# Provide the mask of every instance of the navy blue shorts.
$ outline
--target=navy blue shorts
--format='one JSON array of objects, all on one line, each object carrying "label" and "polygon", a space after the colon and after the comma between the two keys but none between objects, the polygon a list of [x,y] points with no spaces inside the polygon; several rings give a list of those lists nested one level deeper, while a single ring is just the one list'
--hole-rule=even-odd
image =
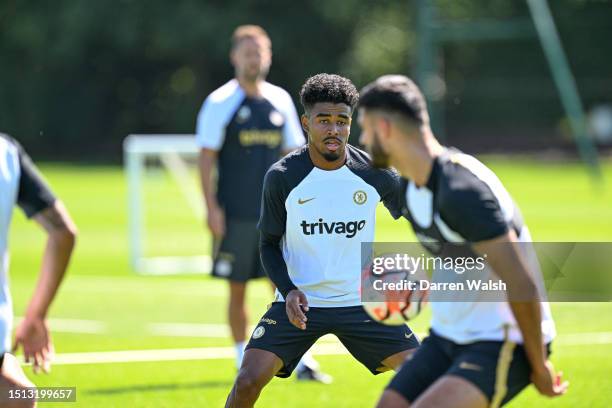
[{"label": "navy blue shorts", "polygon": [[276,375],[283,378],[289,377],[304,353],[321,337],[327,334],[335,334],[349,352],[375,375],[388,370],[381,361],[397,353],[419,347],[419,340],[407,325],[395,326],[388,326],[372,320],[361,306],[320,308],[311,306],[306,314],[308,319],[306,331],[299,329],[289,322],[284,302],[274,302],[258,323],[246,348],[262,349],[274,353],[282,360],[284,365]]},{"label": "navy blue shorts", "polygon": [[[509,341],[480,341],[468,344],[457,344],[430,331],[430,335],[426,338],[410,360],[406,361],[387,387],[402,395],[409,402],[413,402],[440,377],[450,375],[461,377],[473,384],[482,391],[492,405],[501,406],[508,402],[531,383],[530,378],[531,369],[526,355],[523,346]],[[550,348],[546,347],[549,354]]]},{"label": "navy blue shorts", "polygon": [[249,280],[266,276],[260,261],[259,252],[259,232],[256,227],[257,225],[257,220],[246,220],[226,219],[226,233],[222,240],[213,244],[215,257],[213,265],[212,276],[222,278],[236,282],[246,282]]}]

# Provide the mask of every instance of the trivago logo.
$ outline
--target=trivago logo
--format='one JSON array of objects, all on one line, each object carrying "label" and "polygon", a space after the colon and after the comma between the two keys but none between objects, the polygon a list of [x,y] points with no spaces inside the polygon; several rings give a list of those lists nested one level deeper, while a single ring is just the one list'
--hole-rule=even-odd
[{"label": "trivago logo", "polygon": [[304,220],[300,224],[302,228],[304,235],[329,234],[343,234],[348,238],[352,238],[367,225],[365,220],[345,222],[340,222],[342,221],[328,223],[321,218],[319,218],[318,222],[310,223]]}]

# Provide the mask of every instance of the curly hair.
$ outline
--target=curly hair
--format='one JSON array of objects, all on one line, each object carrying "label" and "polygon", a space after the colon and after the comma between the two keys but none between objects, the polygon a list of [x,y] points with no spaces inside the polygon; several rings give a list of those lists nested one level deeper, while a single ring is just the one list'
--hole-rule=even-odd
[{"label": "curly hair", "polygon": [[302,87],[300,94],[300,101],[306,113],[317,103],[324,102],[337,103],[335,104],[343,103],[349,106],[353,111],[359,100],[359,94],[353,83],[347,78],[334,74],[321,73],[308,78]]}]

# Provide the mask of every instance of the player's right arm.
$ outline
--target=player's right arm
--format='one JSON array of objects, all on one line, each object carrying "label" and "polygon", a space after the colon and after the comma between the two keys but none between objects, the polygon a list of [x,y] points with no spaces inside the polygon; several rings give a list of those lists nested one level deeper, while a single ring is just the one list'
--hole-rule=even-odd
[{"label": "player's right arm", "polygon": [[306,328],[306,323],[307,319],[304,312],[308,311],[308,303],[305,294],[296,287],[291,280],[288,273],[287,267],[281,252],[280,245],[282,237],[276,236],[261,232],[260,239],[260,256],[262,264],[267,275],[277,288],[285,300],[286,310],[290,322],[297,327],[303,330]]},{"label": "player's right arm", "polygon": [[208,99],[204,103],[198,115],[196,127],[196,142],[200,149],[198,164],[201,186],[207,210],[207,224],[212,234],[217,238],[222,237],[225,233],[225,219],[224,212],[217,198],[216,187],[214,179],[214,172],[217,162],[218,152],[222,147],[224,141],[225,125],[218,111],[218,106]]},{"label": "player's right arm", "polygon": [[275,285],[285,300],[286,312],[291,323],[302,330],[306,328],[306,319],[305,312],[309,310],[306,295],[296,287],[291,280],[281,249],[281,241],[286,229],[286,213],[285,202],[287,193],[281,170],[277,169],[273,166],[266,174],[263,187],[261,213],[258,228],[260,232],[260,258],[266,274]]},{"label": "player's right arm", "polygon": [[217,160],[217,151],[211,149],[203,148],[200,151],[198,163],[202,191],[204,196],[207,210],[207,223],[212,235],[218,238],[222,237],[225,233],[225,218],[223,210],[219,204],[216,193],[216,187],[214,184],[213,175]]}]

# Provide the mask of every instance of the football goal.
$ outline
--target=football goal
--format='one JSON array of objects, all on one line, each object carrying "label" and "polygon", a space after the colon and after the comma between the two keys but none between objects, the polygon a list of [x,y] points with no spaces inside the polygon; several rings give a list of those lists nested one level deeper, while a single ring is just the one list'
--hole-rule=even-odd
[{"label": "football goal", "polygon": [[205,211],[200,191],[197,167],[198,148],[195,143],[195,135],[168,135],[129,135],[123,142],[125,172],[127,179],[129,253],[130,265],[136,273],[158,275],[162,274],[205,273],[210,271],[211,265],[210,253],[211,243],[203,223]]}]

